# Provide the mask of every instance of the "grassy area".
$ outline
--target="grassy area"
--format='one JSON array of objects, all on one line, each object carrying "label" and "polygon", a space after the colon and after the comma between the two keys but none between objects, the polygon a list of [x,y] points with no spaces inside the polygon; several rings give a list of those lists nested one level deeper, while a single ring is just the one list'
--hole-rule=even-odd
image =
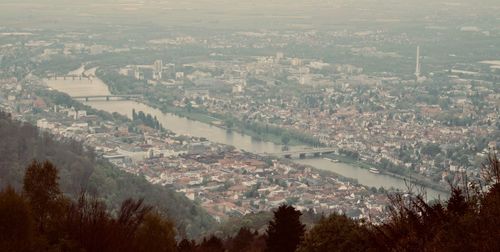
[{"label": "grassy area", "polygon": [[173,114],[193,120],[213,125],[217,125],[218,123],[216,122],[220,122],[220,119],[211,116],[204,113],[202,113],[194,111],[188,112],[187,110],[179,108],[172,107],[168,107],[164,112],[172,113]]}]

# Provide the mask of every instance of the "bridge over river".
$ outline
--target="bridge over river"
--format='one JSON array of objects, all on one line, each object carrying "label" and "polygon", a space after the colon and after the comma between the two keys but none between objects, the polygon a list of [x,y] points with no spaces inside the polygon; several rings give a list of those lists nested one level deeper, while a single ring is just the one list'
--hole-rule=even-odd
[{"label": "bridge over river", "polygon": [[113,100],[113,101],[124,100],[138,100],[143,99],[143,95],[113,95],[109,94],[111,95],[96,95],[76,96],[72,96],[73,99],[78,100],[90,101],[90,100],[94,101],[95,100],[104,100],[108,101]]},{"label": "bridge over river", "polygon": [[318,157],[324,154],[332,153],[338,150],[337,148],[333,148],[330,147],[326,148],[310,148],[290,150],[272,153],[268,153],[266,152],[262,153],[258,153],[259,155],[271,157],[279,157],[292,158],[297,157],[302,159],[307,157],[308,156]]},{"label": "bridge over river", "polygon": [[[407,185],[406,181],[384,174],[374,174],[365,169],[352,165],[339,162],[334,162],[321,158],[305,158],[308,157],[319,157],[323,154],[334,152],[335,148],[311,148],[294,146],[285,152],[281,150],[281,145],[263,141],[257,141],[250,136],[234,132],[229,132],[224,129],[207,124],[163,112],[146,104],[134,101],[134,97],[117,97],[111,94],[106,84],[98,78],[90,80],[86,78],[79,79],[79,77],[65,79],[61,78],[46,80],[47,86],[74,97],[82,97],[79,99],[91,99],[86,104],[98,109],[112,113],[114,112],[126,115],[131,118],[133,109],[156,116],[162,125],[166,128],[180,135],[189,135],[206,138],[211,141],[234,146],[239,149],[266,156],[284,157],[286,156],[295,159],[294,162],[337,173],[343,176],[356,179],[362,184],[372,187],[397,188],[405,190]],[[442,192],[436,191],[429,188],[427,191],[430,198],[437,198]]]}]

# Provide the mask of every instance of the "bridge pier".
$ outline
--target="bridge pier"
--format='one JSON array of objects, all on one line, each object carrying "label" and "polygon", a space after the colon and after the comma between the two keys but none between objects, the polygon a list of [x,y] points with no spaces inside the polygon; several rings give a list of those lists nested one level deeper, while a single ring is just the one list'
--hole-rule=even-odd
[{"label": "bridge pier", "polygon": [[110,97],[108,96],[106,96],[106,101],[109,101],[110,99]]},{"label": "bridge pier", "polygon": [[300,159],[305,159],[306,155],[306,153],[300,153],[299,156]]},{"label": "bridge pier", "polygon": [[317,152],[313,154],[315,158],[316,157],[318,157],[322,154],[318,152]]},{"label": "bridge pier", "polygon": [[291,154],[285,154],[284,157],[288,159],[291,159]]}]

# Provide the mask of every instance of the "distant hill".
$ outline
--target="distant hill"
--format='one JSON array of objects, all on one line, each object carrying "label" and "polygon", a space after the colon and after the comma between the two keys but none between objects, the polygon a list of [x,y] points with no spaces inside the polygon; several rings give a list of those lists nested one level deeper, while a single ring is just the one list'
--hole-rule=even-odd
[{"label": "distant hill", "polygon": [[145,203],[156,206],[162,212],[167,214],[170,219],[174,220],[180,234],[189,237],[197,237],[214,224],[214,219],[199,206],[182,195],[171,189],[157,185],[153,185],[141,177],[129,174],[116,168],[108,162],[97,158],[92,150],[75,141],[67,139],[57,139],[52,135],[40,131],[34,126],[30,124],[12,120],[8,114],[0,111],[0,188],[10,185],[19,190],[22,186],[22,181],[27,165],[34,159],[41,161],[48,160],[54,164],[59,170],[60,186],[64,194],[75,199],[83,189],[89,193],[95,195],[102,200],[112,209],[118,209],[122,201],[128,198],[145,198]]}]

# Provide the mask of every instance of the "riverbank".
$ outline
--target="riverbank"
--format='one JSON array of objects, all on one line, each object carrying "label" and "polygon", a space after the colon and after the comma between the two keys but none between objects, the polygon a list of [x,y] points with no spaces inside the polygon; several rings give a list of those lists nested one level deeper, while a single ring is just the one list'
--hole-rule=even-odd
[{"label": "riverbank", "polygon": [[[242,121],[229,114],[212,113],[205,110],[196,108],[192,106],[178,107],[166,105],[157,97],[151,96],[147,97],[140,102],[160,110],[165,113],[169,113],[196,121],[204,123],[224,129],[224,130],[233,131],[250,136],[257,141],[265,141],[274,143],[278,145],[299,146],[297,145],[318,146],[322,146],[318,138],[297,130],[283,128],[269,124],[264,124],[257,122]],[[133,90],[138,86],[131,82],[121,75],[117,74],[113,69],[106,69],[100,68],[96,73],[98,79],[101,79],[112,93],[125,94],[137,93],[141,90]]]},{"label": "riverbank", "polygon": [[373,167],[375,167],[380,170],[382,175],[386,175],[407,181],[412,184],[419,186],[431,188],[444,194],[448,195],[450,190],[434,182],[430,181],[426,178],[425,178],[418,174],[410,174],[410,176],[407,176],[390,172],[382,168],[378,165],[371,164],[358,160],[352,158],[347,156],[332,154],[328,154],[326,157],[333,159],[339,160],[339,162],[352,165],[364,169],[368,170]]},{"label": "riverbank", "polygon": [[[418,186],[427,187],[447,195],[449,190],[441,185],[429,180],[421,175],[413,173],[406,175],[398,174],[390,172],[383,168],[378,164],[372,164],[346,156],[342,155],[329,154],[327,157],[338,160],[342,163],[358,167],[367,170],[373,167],[378,168],[382,173],[384,175],[403,180],[408,182],[408,185],[412,184]],[[218,115],[214,114],[207,115],[206,112],[202,112],[195,110],[188,111],[185,109],[177,107],[165,106],[161,108],[154,104],[147,102],[143,102],[149,106],[159,109],[164,113],[169,113],[192,120],[211,125],[224,130],[229,130],[225,126],[223,118],[217,118]],[[236,127],[236,129],[230,129],[243,135],[246,135],[257,141],[262,141],[271,142],[278,145],[282,145],[281,137],[280,135],[272,134],[257,134],[255,131],[249,130],[243,127],[241,128]],[[289,145],[294,146],[313,146],[295,139],[290,139]],[[349,178],[338,173],[332,172],[342,177]],[[357,181],[355,178],[353,181]]]},{"label": "riverbank", "polygon": [[[276,153],[282,150],[282,145],[281,140],[278,136],[274,136],[274,139],[268,137],[269,141],[258,141],[264,139],[261,134],[257,134],[243,129],[228,131],[225,127],[223,118],[217,116],[207,115],[206,111],[199,112],[195,110],[187,111],[187,108],[180,108],[163,106],[163,112],[160,108],[161,105],[157,105],[144,101],[140,102],[126,100],[122,101],[93,101],[84,103],[96,109],[107,111],[112,114],[118,113],[132,118],[132,110],[141,111],[145,112],[157,117],[161,124],[166,128],[179,134],[206,138],[211,141],[228,145],[234,146],[239,149],[248,151],[254,153]],[[361,184],[370,187],[380,187],[389,188],[393,187],[401,190],[405,190],[405,184],[403,180],[392,176],[372,174],[365,169],[362,169],[357,166],[348,164],[352,162],[334,164],[321,158],[317,159],[306,159],[308,164],[318,169],[324,170],[328,170],[347,178],[352,178],[356,180]],[[79,95],[78,91],[93,84],[106,85],[102,82],[96,82],[92,83],[75,83],[79,85],[68,85],[58,86],[62,91],[74,96]],[[239,124],[234,124],[233,128],[240,128]],[[434,195],[440,194],[429,188]],[[292,162],[299,162],[299,160],[295,160]]]},{"label": "riverbank", "polygon": [[[315,139],[311,136],[303,136],[303,138],[308,138],[308,141],[304,141],[297,137],[296,136],[298,133],[272,126],[254,124],[258,127],[265,128],[272,128],[271,130],[267,130],[256,131],[248,127],[242,122],[238,121],[233,118],[229,119],[223,115],[211,113],[194,109],[189,110],[185,108],[169,106],[160,106],[154,103],[147,101],[141,101],[142,103],[160,110],[164,113],[169,113],[192,120],[208,124],[228,131],[232,131],[252,137],[253,140],[260,141],[271,142],[278,145],[284,145],[283,140],[283,136],[287,136],[288,140],[286,145],[291,146],[299,146],[303,145],[308,146],[314,146],[309,143]],[[233,125],[231,128],[226,125],[229,120]]]}]

